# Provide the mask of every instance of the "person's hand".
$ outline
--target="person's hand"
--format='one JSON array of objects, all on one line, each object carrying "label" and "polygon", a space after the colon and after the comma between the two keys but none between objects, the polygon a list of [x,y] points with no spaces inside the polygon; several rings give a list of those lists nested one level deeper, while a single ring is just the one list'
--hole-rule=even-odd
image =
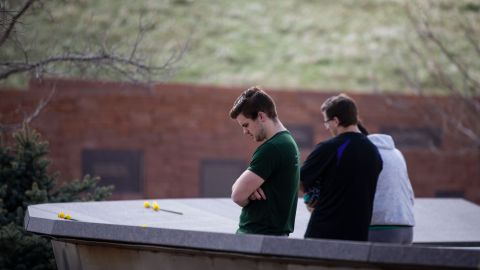
[{"label": "person's hand", "polygon": [[304,202],[308,211],[311,213],[312,213],[315,207],[318,202],[319,196],[320,196],[320,192],[319,188],[315,187],[312,188],[312,189],[305,193],[304,194],[303,196]]},{"label": "person's hand", "polygon": [[317,204],[318,200],[313,200],[311,201],[307,204],[305,204],[307,209],[310,213],[312,213],[314,209],[316,204]]},{"label": "person's hand", "polygon": [[260,188],[259,188],[253,192],[249,197],[249,200],[265,200],[267,199],[262,189]]}]

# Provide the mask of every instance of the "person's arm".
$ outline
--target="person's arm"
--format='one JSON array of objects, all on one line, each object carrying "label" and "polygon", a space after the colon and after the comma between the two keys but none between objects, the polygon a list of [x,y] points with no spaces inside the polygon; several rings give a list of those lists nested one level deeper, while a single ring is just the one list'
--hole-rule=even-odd
[{"label": "person's arm", "polygon": [[232,187],[232,191],[231,198],[235,203],[242,207],[246,206],[249,202],[249,198],[253,193],[257,191],[264,182],[264,181],[261,177],[249,170],[245,170],[235,182]]},{"label": "person's arm", "polygon": [[300,177],[300,187],[303,192],[308,192],[309,189],[315,185],[315,182],[319,181],[327,168],[327,167],[332,165],[332,161],[336,158],[336,151],[330,149],[332,145],[327,145],[323,143],[319,143],[315,148],[308,156],[304,162],[301,168]]},{"label": "person's arm", "polygon": [[260,187],[249,196],[249,200],[266,200],[266,197],[262,188]]}]

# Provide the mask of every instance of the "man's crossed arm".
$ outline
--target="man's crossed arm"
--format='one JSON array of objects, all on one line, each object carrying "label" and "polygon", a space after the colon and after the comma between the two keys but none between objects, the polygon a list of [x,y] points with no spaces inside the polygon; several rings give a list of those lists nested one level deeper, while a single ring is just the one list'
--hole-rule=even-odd
[{"label": "man's crossed arm", "polygon": [[231,198],[235,203],[242,207],[246,206],[250,200],[254,200],[267,199],[263,191],[260,187],[265,181],[261,177],[249,170],[245,170],[235,182],[232,187],[232,191]]}]

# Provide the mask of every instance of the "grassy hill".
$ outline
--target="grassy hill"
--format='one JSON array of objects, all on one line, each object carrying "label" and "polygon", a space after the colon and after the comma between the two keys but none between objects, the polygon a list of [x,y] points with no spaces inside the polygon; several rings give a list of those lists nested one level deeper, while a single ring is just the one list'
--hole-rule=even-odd
[{"label": "grassy hill", "polygon": [[[40,57],[47,53],[94,48],[93,44],[101,43],[120,52],[127,52],[135,40],[140,21],[149,27],[139,51],[153,63],[162,64],[173,51],[188,43],[188,49],[173,73],[158,79],[179,82],[225,85],[249,85],[256,84],[268,87],[315,89],[344,89],[358,91],[408,91],[402,71],[408,70],[424,85],[435,88],[409,47],[421,44],[406,14],[406,0],[341,0],[337,1],[317,0],[254,0],[250,1],[162,0],[115,0],[105,1],[83,0],[47,0],[44,7],[37,7],[34,14],[28,16],[22,34],[26,41],[31,42],[31,54]],[[480,4],[474,0],[447,0],[427,1],[417,1],[427,15],[437,33],[447,40],[455,53],[462,55],[471,63],[474,76],[479,76],[480,65],[478,56],[465,50],[467,42],[458,29],[458,18],[478,24],[480,17]],[[0,52],[0,57],[18,57],[12,48]],[[433,58],[447,65],[448,61],[437,55],[434,49],[427,49]],[[69,70],[64,73],[78,74],[89,70]],[[108,72],[96,74],[110,79]],[[449,67],[450,72],[455,73],[455,67]]]}]

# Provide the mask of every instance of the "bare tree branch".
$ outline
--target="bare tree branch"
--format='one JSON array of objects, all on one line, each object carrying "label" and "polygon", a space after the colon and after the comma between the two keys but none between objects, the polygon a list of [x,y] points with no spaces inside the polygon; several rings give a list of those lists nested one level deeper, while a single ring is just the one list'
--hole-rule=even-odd
[{"label": "bare tree branch", "polygon": [[8,38],[9,38],[12,31],[19,20],[32,5],[36,0],[28,0],[28,1],[24,3],[23,7],[18,11],[18,13],[13,16],[9,23],[9,24],[6,29],[2,34],[0,37],[0,48],[4,43]]},{"label": "bare tree branch", "polygon": [[4,80],[14,74],[42,69],[50,65],[61,63],[86,63],[110,66],[116,64],[124,65],[123,69],[126,71],[126,68],[135,68],[140,72],[155,73],[166,69],[181,58],[186,50],[184,46],[179,52],[173,53],[165,63],[159,66],[151,66],[135,59],[135,47],[127,58],[120,55],[116,55],[107,51],[103,51],[93,54],[81,54],[67,53],[63,55],[47,57],[48,58],[31,63],[27,62],[0,62],[0,80]]},{"label": "bare tree branch", "polygon": [[52,89],[46,99],[42,99],[37,105],[36,109],[30,114],[25,116],[24,119],[23,123],[26,124],[28,124],[39,115],[42,110],[49,104],[56,92],[56,85],[55,83]]},{"label": "bare tree branch", "polygon": [[147,27],[144,26],[142,20],[141,16],[139,19],[139,29],[137,35],[136,40],[130,54],[130,60],[133,59],[137,51],[138,46],[141,42],[147,30]]},{"label": "bare tree branch", "polygon": [[459,61],[449,49],[447,49],[443,42],[432,32],[428,24],[426,24],[426,33],[428,38],[437,45],[438,48],[442,51],[443,55],[447,57],[450,62],[455,65],[455,66],[466,81],[471,84],[471,88],[468,88],[473,92],[471,93],[476,93],[475,89],[479,89],[480,87],[480,83],[473,78],[472,78],[467,69],[466,69],[464,64],[459,62]]},{"label": "bare tree branch", "polygon": [[478,35],[474,29],[470,22],[461,22],[461,26],[464,32],[464,35],[466,39],[470,42],[470,44],[475,50],[478,56],[480,56],[480,48],[479,41],[475,38],[479,36]]},{"label": "bare tree branch", "polygon": [[[68,45],[64,48],[48,48],[51,53],[33,50],[26,46],[28,40],[19,39],[16,35],[12,35],[16,24],[20,23],[29,8],[36,7],[43,12],[49,14],[49,7],[42,0],[25,0],[19,11],[7,16],[9,24],[7,29],[0,38],[0,48],[6,40],[12,40],[14,51],[11,56],[0,60],[0,81],[9,79],[12,75],[26,73],[33,73],[36,77],[40,77],[44,74],[59,74],[63,76],[67,73],[77,76],[88,74],[93,77],[108,74],[118,75],[113,78],[126,78],[133,82],[138,83],[147,79],[147,84],[152,79],[171,74],[174,70],[172,66],[180,60],[188,48],[188,42],[178,47],[160,64],[152,64],[151,56],[141,56],[140,47],[147,33],[155,28],[153,24],[145,23],[140,15],[136,36],[133,43],[127,52],[118,52],[112,47],[121,44],[117,42],[110,46],[107,45],[107,33],[102,34],[99,41],[85,42],[86,47],[82,51]],[[69,65],[76,69],[68,69]],[[31,42],[33,36],[28,36]],[[32,48],[38,48],[35,43]],[[4,4],[6,10],[8,5]]]},{"label": "bare tree branch", "polygon": [[[415,71],[419,69],[412,63],[407,63],[410,64],[408,68],[403,68],[402,65],[404,62],[402,57],[396,54],[394,59],[397,64],[399,72],[410,88],[414,90],[417,95],[422,95],[422,88],[419,81],[416,77],[416,73]],[[410,49],[411,51],[411,47],[410,45]],[[411,71],[414,70],[413,72]]]},{"label": "bare tree branch", "polygon": [[21,123],[5,124],[0,123],[0,134],[10,132],[20,128],[24,125],[28,124],[37,117],[39,116],[39,115],[42,111],[50,102],[53,98],[56,92],[56,84],[54,84],[48,96],[44,99],[40,100],[36,107],[31,113],[25,114]]},{"label": "bare tree branch", "polygon": [[[0,82],[10,79],[13,75],[29,73],[38,78],[46,75],[50,77],[63,77],[67,74],[71,74],[77,77],[86,75],[92,77],[111,76],[115,79],[120,78],[128,80],[140,86],[150,86],[153,80],[172,74],[175,64],[181,59],[188,49],[188,41],[170,52],[167,58],[159,64],[155,63],[150,55],[142,55],[142,43],[148,32],[155,29],[154,25],[143,22],[144,17],[140,15],[136,36],[131,44],[125,49],[128,40],[108,45],[108,33],[93,33],[93,35],[86,35],[86,39],[96,39],[91,42],[84,40],[73,45],[66,43],[63,48],[61,42],[49,48],[44,48],[44,44],[36,43],[38,33],[27,27],[21,28],[27,32],[23,36],[19,31],[21,25],[33,14],[28,10],[37,9],[48,16],[52,22],[56,19],[50,9],[57,9],[58,5],[52,4],[46,1],[36,0],[23,0],[19,3],[11,4],[18,7],[18,10],[12,10],[9,14],[7,11],[10,7],[4,0],[0,0],[0,9],[2,22],[1,29],[6,31],[0,32],[0,48],[9,46],[10,52],[4,59],[0,59]],[[48,103],[56,90],[53,89],[49,98],[41,101],[33,112],[24,116],[23,122],[28,123],[34,120]],[[22,124],[0,124],[0,132],[19,128]]]},{"label": "bare tree branch", "polygon": [[[408,64],[418,63],[422,66],[423,70],[427,71],[430,77],[436,85],[448,91],[447,93],[459,99],[455,99],[452,104],[440,104],[438,100],[433,97],[429,98],[430,104],[429,108],[433,108],[432,113],[441,117],[446,125],[446,128],[450,128],[472,141],[475,145],[480,147],[480,123],[476,120],[480,115],[480,101],[477,96],[480,92],[480,82],[471,74],[475,74],[473,67],[468,65],[461,59],[460,55],[455,53],[448,43],[433,29],[433,21],[419,4],[409,2],[406,6],[406,11],[407,17],[418,38],[417,43],[410,43],[409,48],[412,56]],[[469,54],[469,57],[479,57],[480,50],[475,32],[472,25],[465,24],[460,17],[457,19],[460,24],[465,44],[470,44],[473,49],[473,54]],[[415,74],[411,74],[412,70],[403,68],[405,64],[399,65],[400,71],[408,84],[415,89],[417,93],[422,94],[426,92],[419,79],[415,77]],[[453,66],[459,72],[454,74],[447,70],[448,66]],[[399,62],[406,59],[397,58]],[[458,80],[462,78],[463,86]],[[426,123],[430,122],[427,118]],[[435,25],[438,29],[439,25]],[[425,116],[427,113],[421,114]]]}]

